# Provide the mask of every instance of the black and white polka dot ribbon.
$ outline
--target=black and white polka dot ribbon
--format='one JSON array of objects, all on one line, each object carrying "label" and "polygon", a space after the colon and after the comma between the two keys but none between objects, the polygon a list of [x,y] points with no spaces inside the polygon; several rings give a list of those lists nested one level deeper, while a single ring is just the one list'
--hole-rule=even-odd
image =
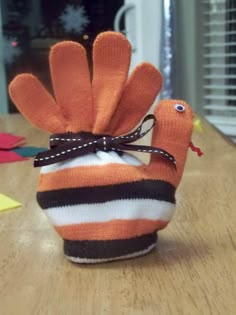
[{"label": "black and white polka dot ribbon", "polygon": [[[174,157],[163,149],[151,146],[131,144],[145,136],[155,125],[156,119],[154,115],[147,115],[143,120],[139,127],[134,131],[126,135],[122,136],[98,135],[88,132],[71,133],[71,132],[60,134],[55,134],[50,137],[50,150],[42,152],[37,155],[34,161],[34,166],[36,167],[48,165],[56,163],[97,151],[106,151],[104,152],[113,151],[119,152],[128,151],[132,151],[158,154],[170,162],[175,166],[176,162]],[[143,126],[148,121],[152,121],[152,125],[142,132]]]}]

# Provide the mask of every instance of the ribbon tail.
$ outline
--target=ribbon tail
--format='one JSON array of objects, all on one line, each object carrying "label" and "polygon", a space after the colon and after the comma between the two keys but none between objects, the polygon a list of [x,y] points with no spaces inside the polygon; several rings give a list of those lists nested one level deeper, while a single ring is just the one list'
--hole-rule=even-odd
[{"label": "ribbon tail", "polygon": [[[155,116],[152,114],[150,114],[146,116],[138,127],[132,132],[124,136],[119,136],[112,139],[117,141],[115,142],[118,144],[122,144],[123,142],[128,143],[130,143],[138,140],[145,136],[151,129],[155,126],[156,120]],[[145,122],[149,121],[152,120],[152,125],[142,132],[142,129]]]},{"label": "ribbon tail", "polygon": [[150,146],[140,145],[128,145],[124,144],[118,146],[118,149],[122,151],[133,151],[145,153],[151,153],[160,155],[162,157],[172,163],[172,165],[176,167],[176,161],[173,155],[172,155],[166,151],[160,148]]},{"label": "ribbon tail", "polygon": [[90,142],[84,145],[83,145],[71,147],[71,143],[67,143],[58,147],[56,147],[47,151],[41,152],[37,154],[35,159],[34,162],[34,167],[46,166],[47,165],[53,164],[67,160],[73,158],[84,155],[92,152]]}]

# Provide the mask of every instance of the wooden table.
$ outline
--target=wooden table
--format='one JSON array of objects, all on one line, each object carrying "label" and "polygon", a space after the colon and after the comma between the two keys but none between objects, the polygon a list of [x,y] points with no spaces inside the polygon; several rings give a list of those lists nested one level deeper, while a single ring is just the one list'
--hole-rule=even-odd
[{"label": "wooden table", "polygon": [[[0,214],[0,315],[28,315],[40,314],[44,315],[91,314],[165,314],[205,314],[236,314],[236,165],[236,153],[235,146],[218,134],[214,128],[203,122],[205,133],[193,135],[195,144],[200,146],[205,153],[201,159],[189,151],[188,162],[183,179],[177,193],[178,203],[176,215],[168,228],[159,234],[159,243],[157,249],[147,256],[127,261],[89,266],[81,266],[70,263],[64,257],[62,251],[62,243],[35,201],[35,194],[39,169],[32,168],[32,161],[4,164],[0,165],[0,192],[22,202],[24,207]],[[29,145],[46,146],[48,136],[33,128],[19,115],[0,117],[0,130],[26,136]]]}]

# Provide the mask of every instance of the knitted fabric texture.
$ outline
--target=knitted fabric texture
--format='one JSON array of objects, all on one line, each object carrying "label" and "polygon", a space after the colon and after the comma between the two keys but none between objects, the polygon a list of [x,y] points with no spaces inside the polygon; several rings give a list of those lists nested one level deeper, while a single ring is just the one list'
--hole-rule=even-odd
[{"label": "knitted fabric texture", "polygon": [[[64,240],[64,253],[72,261],[80,263],[94,263],[129,258],[145,254],[156,246],[157,231],[167,226],[173,215],[175,208],[175,191],[181,179],[191,138],[193,119],[193,114],[189,106],[184,101],[164,100],[159,103],[154,112],[157,122],[153,131],[152,146],[161,148],[173,155],[176,161],[176,168],[160,155],[152,154],[149,165],[145,165],[132,155],[127,153],[97,151],[71,159],[42,167],[38,187],[37,200],[58,233]],[[85,50],[80,44],[68,41],[59,43],[52,47],[49,58],[51,74],[55,97],[51,96],[35,76],[28,74],[17,75],[9,87],[10,96],[23,115],[38,128],[51,133],[77,133],[82,131],[115,136],[120,136],[134,129],[150,108],[161,88],[162,80],[160,72],[149,63],[139,64],[128,79],[131,50],[129,42],[122,34],[113,32],[100,33],[93,44],[93,77],[91,81]]]}]

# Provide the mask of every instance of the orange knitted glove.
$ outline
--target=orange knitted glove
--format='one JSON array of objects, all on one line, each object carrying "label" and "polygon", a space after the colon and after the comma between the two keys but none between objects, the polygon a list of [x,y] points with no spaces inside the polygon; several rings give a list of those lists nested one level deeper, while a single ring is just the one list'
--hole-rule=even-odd
[{"label": "orange knitted glove", "polygon": [[[135,147],[139,151],[147,151],[152,153],[150,164],[146,165],[130,154],[124,152],[120,148],[129,148],[130,139],[142,133],[141,128],[127,136],[122,136],[133,129],[140,121],[153,103],[162,85],[161,73],[148,63],[139,64],[128,79],[131,50],[128,40],[120,33],[107,32],[99,35],[95,41],[93,49],[93,78],[91,84],[85,49],[80,44],[73,42],[62,42],[53,46],[50,52],[50,68],[55,97],[51,96],[36,78],[30,74],[19,74],[10,84],[9,91],[12,99],[25,117],[37,127],[54,134],[51,138],[51,150],[35,160],[46,164],[41,169],[37,197],[39,203],[58,233],[64,240],[65,255],[72,261],[82,263],[93,263],[128,258],[145,254],[155,247],[157,239],[157,231],[164,228],[169,222],[175,210],[175,191],[181,179],[192,132],[193,114],[189,106],[182,101],[170,100],[161,101],[155,110],[156,124],[153,132],[152,147]],[[129,142],[113,148],[116,139]]]}]

